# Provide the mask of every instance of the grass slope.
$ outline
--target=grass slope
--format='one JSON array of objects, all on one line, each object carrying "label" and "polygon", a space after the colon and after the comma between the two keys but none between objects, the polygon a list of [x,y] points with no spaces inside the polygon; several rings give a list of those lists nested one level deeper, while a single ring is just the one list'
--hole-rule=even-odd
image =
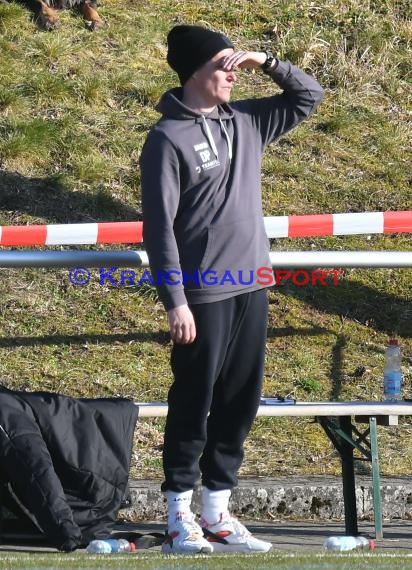
[{"label": "grass slope", "polygon": [[[163,91],[175,84],[175,77],[165,63],[165,33],[176,22],[202,23],[227,32],[241,49],[270,49],[314,74],[326,89],[326,97],[317,114],[266,152],[263,167],[264,215],[376,211],[412,208],[410,138],[411,67],[410,52],[412,31],[410,3],[391,0],[330,0],[291,2],[283,0],[229,2],[102,0],[100,12],[109,25],[93,35],[85,29],[83,21],[70,12],[61,13],[62,27],[53,33],[39,32],[26,11],[14,3],[0,7],[0,224],[58,223],[141,219],[138,159],[147,130],[158,116],[153,107]],[[78,397],[120,395],[143,401],[164,400],[171,381],[168,358],[170,348],[164,311],[151,288],[99,286],[98,270],[93,270],[91,284],[81,288],[70,285],[67,270],[0,270],[0,379],[10,388],[55,390]],[[287,284],[271,291],[264,393],[290,395],[301,400],[362,398],[375,400],[382,397],[383,351],[388,335],[398,334],[402,346],[406,396],[411,396],[412,364],[412,270],[347,270],[337,286],[300,287]],[[279,419],[257,419],[247,445],[242,475],[315,474],[340,472],[339,460],[319,428],[309,419]],[[273,241],[273,249],[411,250],[410,235],[359,236]],[[132,476],[161,478],[162,420],[153,420],[140,423],[133,452]],[[411,423],[405,419],[402,429],[380,428],[380,455],[384,475],[412,473]],[[234,98],[266,95],[274,91],[264,76],[241,71]]]}]

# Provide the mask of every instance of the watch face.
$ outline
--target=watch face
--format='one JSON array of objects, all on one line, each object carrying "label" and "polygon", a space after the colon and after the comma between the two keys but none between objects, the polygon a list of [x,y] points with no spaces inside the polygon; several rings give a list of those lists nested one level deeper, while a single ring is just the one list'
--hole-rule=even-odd
[{"label": "watch face", "polygon": [[273,54],[270,52],[266,52],[266,60],[262,66],[263,70],[265,70],[269,69],[273,62],[274,58]]},{"label": "watch face", "polygon": [[266,56],[266,60],[261,66],[263,70],[266,70],[271,66],[274,59],[272,52],[268,51],[265,52]]}]

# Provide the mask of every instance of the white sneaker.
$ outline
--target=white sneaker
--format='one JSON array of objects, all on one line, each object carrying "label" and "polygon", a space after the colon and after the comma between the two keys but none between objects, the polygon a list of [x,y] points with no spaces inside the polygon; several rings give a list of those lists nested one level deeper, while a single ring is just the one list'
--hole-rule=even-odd
[{"label": "white sneaker", "polygon": [[195,522],[195,518],[193,514],[182,517],[178,515],[176,520],[167,530],[166,536],[161,548],[162,553],[169,554],[181,553],[184,554],[207,553],[213,552],[213,545],[204,538],[202,529],[199,524]]},{"label": "white sneaker", "polygon": [[237,519],[228,515],[221,515],[219,521],[212,525],[203,520],[201,522],[204,536],[213,547],[213,552],[268,552],[273,545],[269,542],[263,541],[254,537]]}]

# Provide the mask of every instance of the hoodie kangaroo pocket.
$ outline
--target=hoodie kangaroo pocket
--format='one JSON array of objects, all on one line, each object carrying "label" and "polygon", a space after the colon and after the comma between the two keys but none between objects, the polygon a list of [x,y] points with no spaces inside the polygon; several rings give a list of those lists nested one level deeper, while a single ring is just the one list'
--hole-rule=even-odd
[{"label": "hoodie kangaroo pocket", "polygon": [[209,282],[213,279],[213,284],[218,284],[225,289],[240,285],[241,289],[246,285],[251,286],[256,278],[256,270],[263,265],[267,265],[269,245],[261,216],[224,224],[217,226],[211,226],[208,231],[208,237],[206,249],[200,267],[201,279],[204,284],[206,277]]}]

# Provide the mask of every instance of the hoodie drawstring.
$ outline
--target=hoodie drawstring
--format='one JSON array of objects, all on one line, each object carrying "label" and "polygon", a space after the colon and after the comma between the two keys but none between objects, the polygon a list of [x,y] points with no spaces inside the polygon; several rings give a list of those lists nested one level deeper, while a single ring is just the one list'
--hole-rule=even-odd
[{"label": "hoodie drawstring", "polygon": [[228,151],[229,161],[231,161],[233,155],[232,144],[231,140],[222,120],[223,119],[219,119],[219,123],[220,121],[221,128],[226,138],[228,147]]},{"label": "hoodie drawstring", "polygon": [[[202,119],[205,129],[207,138],[210,145],[217,159],[218,157],[218,152],[212,133],[204,115],[201,115]],[[219,122],[226,139],[228,147],[228,152],[229,160],[231,161],[233,153],[232,148],[232,144],[231,140],[222,120],[219,118]]]},{"label": "hoodie drawstring", "polygon": [[202,115],[202,118],[208,140],[209,143],[216,157],[217,159],[218,157],[218,153],[216,145],[212,134],[209,126],[204,115]]}]

